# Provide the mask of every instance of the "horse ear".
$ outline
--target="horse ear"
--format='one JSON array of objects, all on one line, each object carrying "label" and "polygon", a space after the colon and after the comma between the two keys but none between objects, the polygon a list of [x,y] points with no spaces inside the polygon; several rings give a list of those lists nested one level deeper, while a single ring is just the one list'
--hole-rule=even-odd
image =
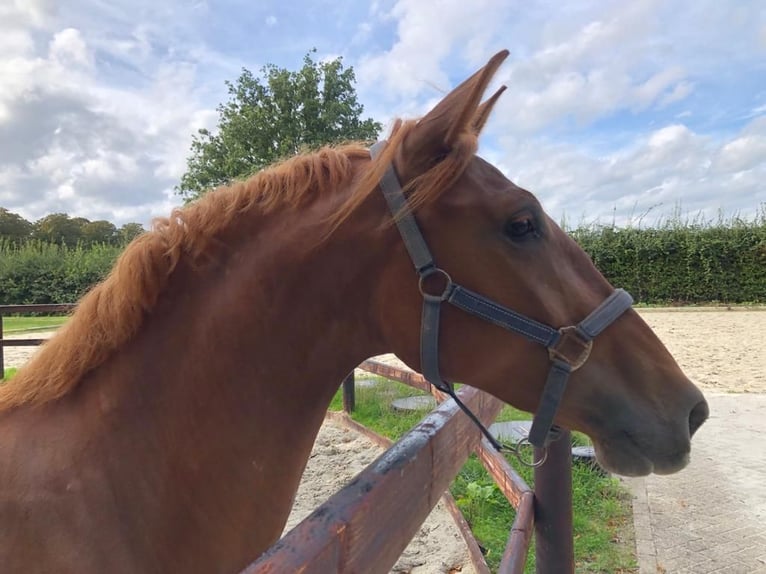
[{"label": "horse ear", "polygon": [[503,85],[487,100],[479,106],[472,120],[472,130],[478,135],[482,130],[494,106],[501,94],[505,91],[507,87]]},{"label": "horse ear", "polygon": [[461,134],[472,130],[483,93],[499,67],[509,54],[508,50],[503,50],[492,57],[487,64],[444,97],[433,109],[420,119],[412,133],[408,135],[405,146],[409,157],[428,158],[437,158],[448,152]]}]

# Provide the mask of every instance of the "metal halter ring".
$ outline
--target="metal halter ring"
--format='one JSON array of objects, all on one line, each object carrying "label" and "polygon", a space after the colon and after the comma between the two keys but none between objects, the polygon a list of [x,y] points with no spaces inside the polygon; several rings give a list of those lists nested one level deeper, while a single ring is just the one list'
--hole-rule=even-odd
[{"label": "metal halter ring", "polygon": [[[453,285],[452,279],[448,273],[439,267],[432,267],[425,270],[420,274],[418,287],[421,294],[425,300],[434,301],[446,301],[451,293]],[[442,290],[441,294],[436,295],[425,292],[425,281],[436,274],[441,275],[445,283],[444,289]]]},{"label": "metal halter ring", "polygon": [[532,446],[527,436],[517,442],[513,447],[507,447],[522,465],[532,468],[536,468],[541,466],[547,461],[548,453],[547,447],[542,448],[543,454],[541,459],[535,461],[533,456],[532,462],[528,462],[521,454],[521,448],[525,446]]}]

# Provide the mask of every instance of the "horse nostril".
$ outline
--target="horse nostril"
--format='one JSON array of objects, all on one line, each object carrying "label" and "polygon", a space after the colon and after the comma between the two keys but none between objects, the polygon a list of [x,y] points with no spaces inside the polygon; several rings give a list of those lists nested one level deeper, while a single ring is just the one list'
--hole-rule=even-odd
[{"label": "horse nostril", "polygon": [[689,415],[689,424],[690,436],[693,436],[694,434],[709,416],[709,408],[707,402],[703,399],[694,406]]}]

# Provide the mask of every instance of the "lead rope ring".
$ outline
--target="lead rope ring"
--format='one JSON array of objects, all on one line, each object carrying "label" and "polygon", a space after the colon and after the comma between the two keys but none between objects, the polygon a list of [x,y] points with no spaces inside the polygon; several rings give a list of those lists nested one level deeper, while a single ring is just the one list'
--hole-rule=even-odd
[{"label": "lead rope ring", "polygon": [[[547,461],[548,455],[548,445],[542,447],[542,457],[538,460],[534,460],[534,449],[533,452],[533,457],[531,461],[527,460],[522,454],[523,447],[533,447],[530,442],[528,436],[522,438],[512,446],[505,444],[501,444],[502,449],[513,454],[522,466],[533,468],[537,468],[541,466]],[[553,426],[549,431],[549,440],[553,442],[561,439],[562,433],[561,428],[557,426]]]},{"label": "lead rope ring", "polygon": [[532,446],[527,437],[523,437],[512,446],[504,444],[502,446],[503,449],[513,454],[520,464],[527,467],[534,468],[540,467],[547,461],[548,455],[548,450],[547,446],[542,448],[542,457],[538,460],[534,460],[534,449],[533,452],[533,457],[531,461],[529,461],[523,456],[521,451],[523,447]]}]

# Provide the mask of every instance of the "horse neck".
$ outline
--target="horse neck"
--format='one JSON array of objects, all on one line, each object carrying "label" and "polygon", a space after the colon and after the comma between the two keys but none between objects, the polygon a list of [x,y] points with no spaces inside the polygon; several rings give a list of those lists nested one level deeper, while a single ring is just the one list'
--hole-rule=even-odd
[{"label": "horse neck", "polygon": [[[318,202],[299,212],[276,214],[257,223],[257,230],[239,230],[238,235],[247,238],[223,249],[216,262],[199,271],[181,263],[157,307],[139,334],[84,382],[82,394],[93,418],[98,416],[123,435],[117,439],[101,438],[135,446],[114,459],[114,478],[130,488],[130,479],[124,474],[138,473],[134,480],[154,482],[160,492],[167,478],[151,469],[166,468],[175,476],[185,476],[178,488],[179,502],[166,494],[153,504],[181,506],[191,499],[207,530],[214,521],[233,555],[237,540],[251,552],[267,547],[279,535],[316,434],[331,399],[341,380],[363,359],[386,350],[369,306],[374,297],[381,248],[379,233],[374,233],[384,206],[362,207],[325,242],[319,240],[325,228],[311,223],[332,207]],[[188,544],[180,532],[165,547]]]}]

